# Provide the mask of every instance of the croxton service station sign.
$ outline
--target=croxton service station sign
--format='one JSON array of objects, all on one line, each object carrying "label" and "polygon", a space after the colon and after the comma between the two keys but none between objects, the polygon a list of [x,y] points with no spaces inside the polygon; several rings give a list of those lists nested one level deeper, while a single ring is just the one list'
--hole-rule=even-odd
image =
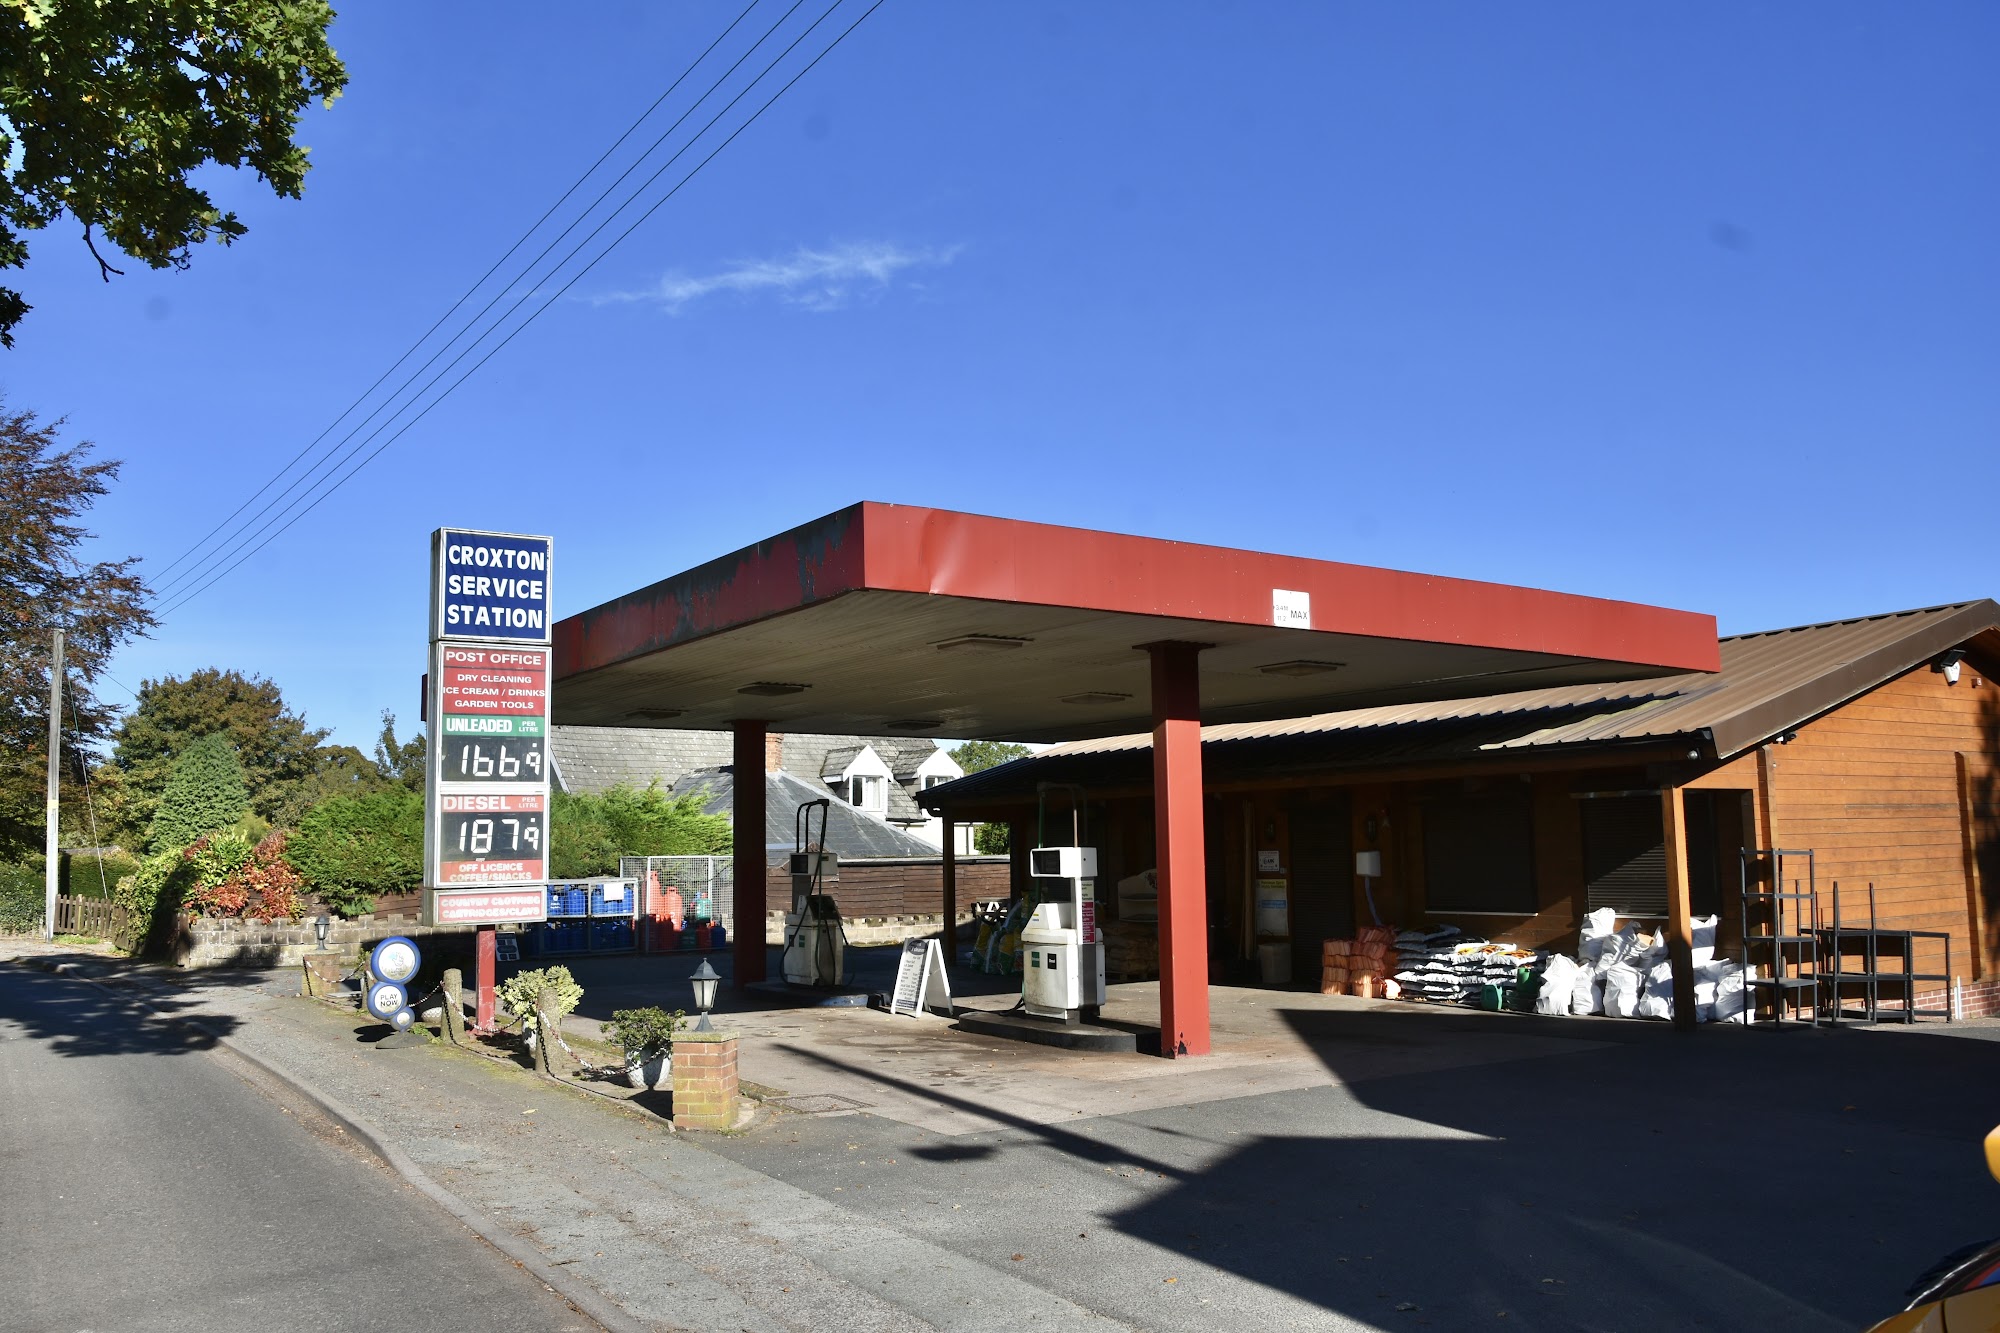
[{"label": "croxton service station sign", "polygon": [[[549,707],[551,539],[544,537],[440,528],[433,536],[425,890],[427,917],[436,922],[541,920],[545,914],[542,886],[547,877],[549,782],[546,750]],[[533,895],[489,892],[511,886],[534,889]]]}]

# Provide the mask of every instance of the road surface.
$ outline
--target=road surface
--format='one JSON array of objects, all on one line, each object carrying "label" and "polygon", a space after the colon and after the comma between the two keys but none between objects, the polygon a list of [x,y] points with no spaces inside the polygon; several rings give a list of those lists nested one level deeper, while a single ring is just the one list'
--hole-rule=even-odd
[{"label": "road surface", "polygon": [[499,1333],[597,1333],[598,1327],[396,1177],[306,1104],[194,1030],[155,1019],[88,984],[0,963],[0,1267],[0,1330],[46,1333],[267,1333],[271,1331],[474,1327]]}]

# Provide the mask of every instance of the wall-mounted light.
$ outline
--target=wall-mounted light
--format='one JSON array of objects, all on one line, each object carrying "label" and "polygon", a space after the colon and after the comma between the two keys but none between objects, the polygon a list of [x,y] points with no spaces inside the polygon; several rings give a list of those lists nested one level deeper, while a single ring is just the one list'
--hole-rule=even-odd
[{"label": "wall-mounted light", "polygon": [[974,633],[958,636],[937,642],[932,645],[936,650],[943,652],[996,652],[1016,649],[1032,641],[1026,637],[995,635]]},{"label": "wall-mounted light", "polygon": [[1932,664],[1932,669],[1944,676],[1948,685],[1955,685],[1960,677],[1962,665],[1967,655],[1963,648],[1953,648],[1940,655]]},{"label": "wall-mounted light", "polygon": [[798,683],[774,682],[755,682],[737,689],[738,694],[766,697],[784,696],[800,693],[810,688],[809,685]]},{"label": "wall-mounted light", "polygon": [[1347,664],[1339,662],[1310,660],[1291,660],[1261,665],[1256,669],[1262,674],[1297,677],[1331,673],[1342,669]]},{"label": "wall-mounted light", "polygon": [[1060,701],[1067,704],[1082,705],[1106,704],[1123,702],[1132,698],[1131,694],[1105,691],[1087,691],[1061,697]]}]

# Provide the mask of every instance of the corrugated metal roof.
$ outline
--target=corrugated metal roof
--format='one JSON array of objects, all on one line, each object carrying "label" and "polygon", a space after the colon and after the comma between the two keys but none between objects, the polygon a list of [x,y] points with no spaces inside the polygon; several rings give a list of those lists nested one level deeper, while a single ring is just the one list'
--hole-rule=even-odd
[{"label": "corrugated metal roof", "polygon": [[[1294,758],[1307,767],[1471,757],[1484,753],[1707,736],[1718,759],[1737,754],[1978,635],[2000,630],[2000,605],[1983,600],[1728,637],[1719,640],[1722,670],[1638,682],[1558,687],[1475,698],[1350,710],[1276,721],[1203,727],[1205,762],[1222,761],[1235,744],[1258,742],[1259,768]],[[1150,751],[1149,732],[1055,745],[1033,756],[933,788],[921,798],[925,806],[1006,793],[1085,760]],[[1274,744],[1289,739],[1316,741],[1309,754]]]}]

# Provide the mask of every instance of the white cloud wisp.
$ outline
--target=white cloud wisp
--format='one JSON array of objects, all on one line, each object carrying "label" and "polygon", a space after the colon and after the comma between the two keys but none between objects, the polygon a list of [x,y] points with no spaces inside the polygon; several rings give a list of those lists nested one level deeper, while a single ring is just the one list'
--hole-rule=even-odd
[{"label": "white cloud wisp", "polygon": [[717,294],[734,294],[744,298],[770,294],[784,303],[812,311],[838,310],[857,297],[874,297],[890,288],[906,270],[940,267],[952,262],[963,247],[909,249],[889,243],[855,243],[817,249],[801,247],[790,255],[771,259],[738,261],[714,273],[696,276],[677,271],[666,273],[654,287],[637,291],[612,293],[593,298],[593,305],[650,303],[670,314],[679,314],[698,301]]}]

